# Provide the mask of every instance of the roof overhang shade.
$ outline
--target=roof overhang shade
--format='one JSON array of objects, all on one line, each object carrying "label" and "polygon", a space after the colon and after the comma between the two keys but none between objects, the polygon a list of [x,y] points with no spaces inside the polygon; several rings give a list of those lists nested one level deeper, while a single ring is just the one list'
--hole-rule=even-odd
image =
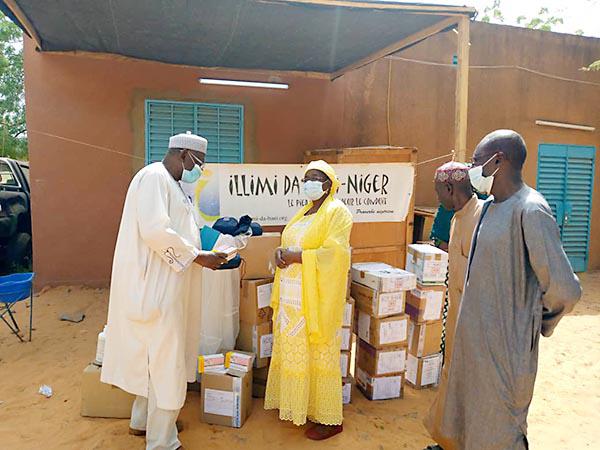
[{"label": "roof overhang shade", "polygon": [[0,0],[0,8],[34,40],[41,51],[50,52],[82,51],[115,54],[136,58],[190,66],[285,71],[318,72],[334,78],[350,70],[412,45],[436,33],[455,27],[461,18],[475,15],[474,8],[377,1],[308,0],[210,0],[194,1],[172,0],[54,0],[50,2],[34,0]]}]

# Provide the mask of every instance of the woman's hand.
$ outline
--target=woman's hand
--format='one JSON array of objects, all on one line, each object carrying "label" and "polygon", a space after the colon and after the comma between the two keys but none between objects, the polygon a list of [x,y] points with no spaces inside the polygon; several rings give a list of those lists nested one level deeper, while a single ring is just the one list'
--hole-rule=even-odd
[{"label": "woman's hand", "polygon": [[275,254],[276,264],[279,269],[283,269],[287,268],[287,265],[283,258],[283,254],[282,256],[284,250],[282,248],[278,248]]},{"label": "woman's hand", "polygon": [[276,252],[276,263],[279,269],[284,269],[288,267],[293,264],[302,264],[302,251],[294,251],[287,249],[279,248]]}]

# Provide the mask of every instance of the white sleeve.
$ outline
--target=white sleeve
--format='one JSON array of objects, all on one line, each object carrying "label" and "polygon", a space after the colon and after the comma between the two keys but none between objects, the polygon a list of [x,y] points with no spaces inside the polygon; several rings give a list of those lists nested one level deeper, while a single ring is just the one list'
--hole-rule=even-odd
[{"label": "white sleeve", "polygon": [[171,228],[171,221],[168,211],[168,185],[164,177],[156,173],[147,173],[140,181],[136,207],[138,225],[143,241],[177,272],[183,271],[189,267],[200,252],[195,246]]}]

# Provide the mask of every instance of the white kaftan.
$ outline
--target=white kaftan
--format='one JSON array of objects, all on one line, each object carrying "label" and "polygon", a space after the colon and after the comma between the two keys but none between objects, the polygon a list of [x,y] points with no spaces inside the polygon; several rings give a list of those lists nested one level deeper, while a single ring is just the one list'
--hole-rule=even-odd
[{"label": "white kaftan", "polygon": [[191,267],[199,252],[200,244],[199,229],[193,217],[193,206],[178,184],[161,162],[144,167],[133,179],[127,193],[114,256],[110,296],[106,342],[101,380],[138,396],[149,397],[149,378],[151,378],[156,395],[158,409],[179,410],[184,404],[188,381],[195,381],[196,355],[199,344],[200,290],[201,267]]}]

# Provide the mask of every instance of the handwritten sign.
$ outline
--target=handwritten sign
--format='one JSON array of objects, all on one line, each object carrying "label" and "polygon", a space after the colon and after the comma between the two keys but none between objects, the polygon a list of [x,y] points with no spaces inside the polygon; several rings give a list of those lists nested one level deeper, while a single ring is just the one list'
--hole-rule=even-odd
[{"label": "handwritten sign", "polygon": [[[211,224],[220,217],[227,216],[238,217],[248,215],[262,225],[286,225],[294,214],[308,202],[303,193],[302,182],[305,166],[301,165],[251,165],[222,164],[207,166],[200,181],[194,185],[182,185],[195,204],[199,222],[203,224]],[[388,164],[342,164],[333,166],[339,178],[341,185],[336,197],[346,204],[352,213],[355,222],[401,222],[405,220],[413,193],[414,173],[414,165],[407,163],[390,163]]]}]

